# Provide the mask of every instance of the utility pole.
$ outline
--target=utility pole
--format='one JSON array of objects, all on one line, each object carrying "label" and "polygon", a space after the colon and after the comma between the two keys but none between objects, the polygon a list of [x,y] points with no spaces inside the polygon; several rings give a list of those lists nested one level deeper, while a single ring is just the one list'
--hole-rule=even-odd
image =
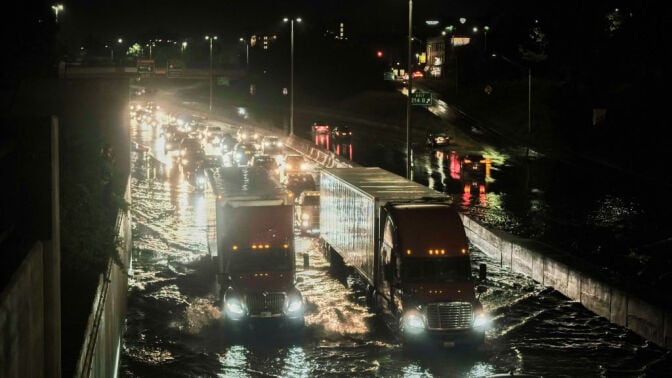
[{"label": "utility pole", "polygon": [[407,154],[406,171],[406,177],[411,180],[411,172],[412,158],[410,138],[411,128],[411,107],[412,85],[412,76],[411,72],[412,56],[412,6],[412,0],[409,0],[408,25],[408,58],[407,63],[408,85],[407,102],[406,137],[406,150]]}]

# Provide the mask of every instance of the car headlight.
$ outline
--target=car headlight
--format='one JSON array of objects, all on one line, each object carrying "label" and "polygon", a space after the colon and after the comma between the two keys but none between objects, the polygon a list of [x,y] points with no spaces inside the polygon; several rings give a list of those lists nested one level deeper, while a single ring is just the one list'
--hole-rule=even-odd
[{"label": "car headlight", "polygon": [[205,181],[204,177],[200,177],[200,175],[197,180],[197,183],[202,185],[203,183],[204,185]]},{"label": "car headlight", "polygon": [[304,220],[309,220],[310,218],[310,214],[306,213],[303,213],[301,217]]},{"label": "car headlight", "polygon": [[310,165],[307,163],[302,163],[300,169],[303,170],[308,170],[310,169]]},{"label": "car headlight", "polygon": [[403,326],[404,330],[413,333],[417,333],[423,331],[425,328],[424,320],[422,314],[416,310],[411,310],[404,315],[403,320]]},{"label": "car headlight", "polygon": [[473,327],[476,328],[481,328],[481,329],[490,327],[491,321],[491,320],[487,314],[483,312],[479,312],[475,314],[473,323]]},{"label": "car headlight", "polygon": [[182,165],[183,164],[185,165],[189,163],[189,160],[188,159],[184,159],[183,157],[182,161]]},{"label": "car headlight", "polygon": [[238,315],[239,316],[244,314],[245,310],[242,304],[239,299],[235,298],[231,298],[231,299],[226,300],[226,305],[225,303],[227,313],[234,315]]}]

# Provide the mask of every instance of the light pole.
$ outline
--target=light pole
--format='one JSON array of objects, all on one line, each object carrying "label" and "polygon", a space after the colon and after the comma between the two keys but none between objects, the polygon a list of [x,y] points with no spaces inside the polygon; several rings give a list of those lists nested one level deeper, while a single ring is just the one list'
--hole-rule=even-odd
[{"label": "light pole", "polygon": [[154,41],[152,40],[150,40],[147,46],[149,47],[149,58],[151,61],[152,57],[152,48],[154,44]]},{"label": "light pole", "polygon": [[294,135],[294,23],[295,21],[299,23],[302,22],[302,18],[294,18],[290,19],[288,18],[284,18],[283,22],[290,22],[291,27],[290,30],[290,80],[290,128],[289,135],[292,136]]},{"label": "light pole", "polygon": [[184,54],[184,52],[187,46],[187,42],[185,41],[183,41],[181,45],[181,53]]},{"label": "light pole", "polygon": [[51,7],[55,14],[55,22],[58,23],[58,16],[60,12],[64,10],[64,6],[61,4],[54,4],[56,5],[52,5]]},{"label": "light pole", "polygon": [[249,70],[249,44],[246,39],[245,39],[241,37],[239,40],[242,42],[244,42],[246,46],[246,65]]},{"label": "light pole", "polygon": [[487,34],[490,29],[490,27],[486,25],[486,26],[483,27],[484,33],[484,48],[486,55],[487,53]]},{"label": "light pole", "polygon": [[411,107],[412,85],[412,76],[411,72],[412,56],[411,48],[412,40],[412,0],[409,0],[408,7],[409,5],[408,20],[408,59],[407,63],[408,81],[407,107],[406,132],[406,150],[407,152],[406,177],[411,180],[411,159],[412,159],[410,138],[411,120]]},{"label": "light pole", "polygon": [[213,74],[212,70],[213,62],[213,40],[217,40],[218,36],[205,36],[205,40],[209,40],[209,49],[210,47],[209,54],[209,74],[210,80],[209,103],[209,111],[212,112],[213,94]]}]

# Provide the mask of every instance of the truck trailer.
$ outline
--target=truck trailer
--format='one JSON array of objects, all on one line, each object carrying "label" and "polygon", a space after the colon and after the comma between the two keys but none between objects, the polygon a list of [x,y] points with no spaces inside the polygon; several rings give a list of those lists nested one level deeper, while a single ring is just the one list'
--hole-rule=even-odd
[{"label": "truck trailer", "polygon": [[[321,171],[320,192],[320,241],[324,255],[332,264],[337,259],[356,270],[368,286],[367,298],[374,309],[379,312],[394,331],[399,333],[406,344],[437,343],[442,346],[477,346],[483,343],[488,319],[477,296],[486,289],[473,277],[467,239],[463,225],[457,211],[451,206],[449,197],[429,188],[377,167],[327,168]],[[485,265],[480,265],[479,280],[485,280]]]},{"label": "truck trailer", "polygon": [[208,234],[210,251],[217,262],[217,280],[223,318],[227,329],[237,331],[269,326],[294,330],[301,329],[304,324],[304,305],[302,295],[296,287],[296,259],[294,245],[293,202],[286,192],[261,168],[247,167],[214,168],[208,171],[215,219],[213,224],[211,212],[209,217]]}]

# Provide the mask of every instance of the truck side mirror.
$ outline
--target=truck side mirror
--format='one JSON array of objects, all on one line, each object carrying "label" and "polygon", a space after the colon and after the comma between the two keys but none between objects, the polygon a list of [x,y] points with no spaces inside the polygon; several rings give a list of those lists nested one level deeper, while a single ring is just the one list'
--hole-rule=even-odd
[{"label": "truck side mirror", "polygon": [[483,264],[479,264],[479,281],[483,282],[486,280],[487,276],[487,269],[486,264],[482,263]]}]

